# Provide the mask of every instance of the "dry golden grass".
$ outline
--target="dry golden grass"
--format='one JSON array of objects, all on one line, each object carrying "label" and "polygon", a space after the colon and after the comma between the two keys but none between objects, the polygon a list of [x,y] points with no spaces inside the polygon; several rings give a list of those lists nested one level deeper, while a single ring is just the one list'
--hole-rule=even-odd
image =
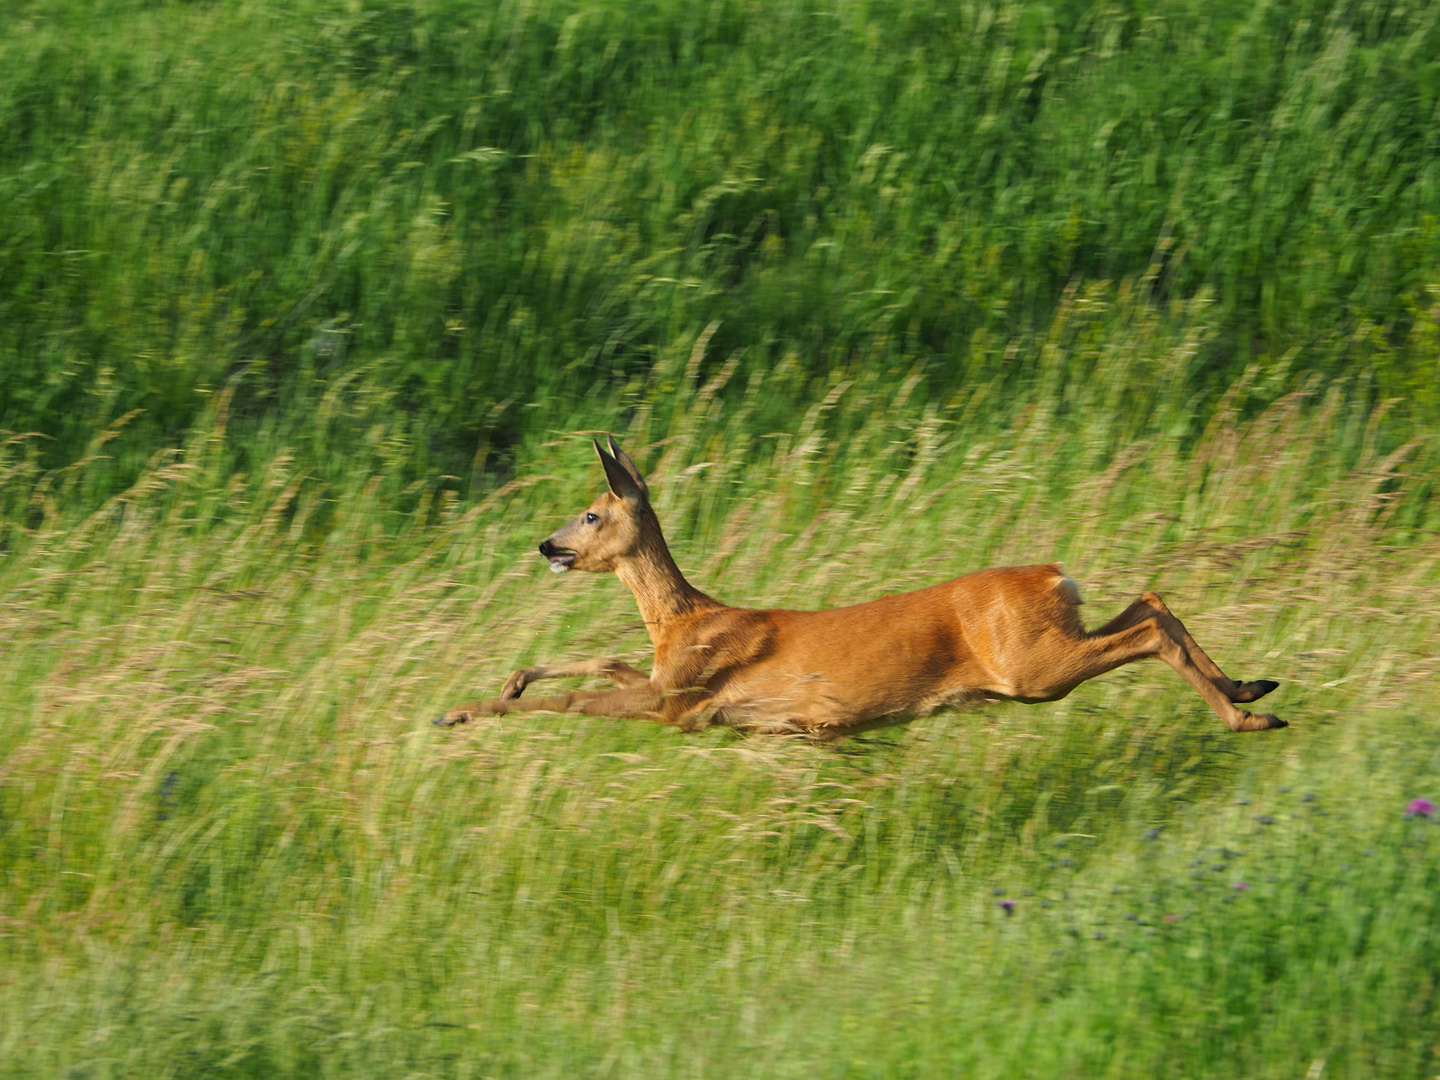
[{"label": "dry golden grass", "polygon": [[894,431],[862,429],[843,442],[796,431],[763,462],[722,454],[725,416],[696,410],[663,440],[630,431],[683,568],[721,598],[757,604],[833,604],[918,585],[984,565],[1063,557],[1099,620],[1145,587],[1156,587],[1227,670],[1283,681],[1273,700],[1289,731],[1232,737],[1163,665],[1137,665],[1086,685],[1061,704],[971,708],[834,748],[575,717],[507,718],[439,732],[427,722],[447,703],[495,688],[515,665],[607,653],[647,663],[647,639],[618,581],[550,576],[532,545],[600,483],[582,435],[562,438],[483,505],[439,507],[402,528],[370,484],[326,509],[280,457],[248,485],[207,488],[206,438],[94,516],[24,538],[2,566],[4,886],[7,1014],[23,1018],[0,1042],[9,1069],[82,1075],[378,1074],[411,1067],[476,1075],[572,1073],[605,1065],[635,1075],[786,1073],[848,1055],[880,1074],[956,1066],[984,1075],[1145,1070],[1179,1051],[1196,1075],[1286,1075],[1322,1056],[1336,1075],[1402,1075],[1433,1053],[1413,1032],[1431,1016],[1433,870],[1425,821],[1402,813],[1409,798],[1434,792],[1440,540],[1410,523],[1435,450],[1425,441],[1385,454],[1337,396],[1292,395],[1250,421],[1222,412],[1197,446],[1139,443],[1093,474],[1072,466],[1072,435],[1042,412],[983,442],[942,414],[887,457]]}]

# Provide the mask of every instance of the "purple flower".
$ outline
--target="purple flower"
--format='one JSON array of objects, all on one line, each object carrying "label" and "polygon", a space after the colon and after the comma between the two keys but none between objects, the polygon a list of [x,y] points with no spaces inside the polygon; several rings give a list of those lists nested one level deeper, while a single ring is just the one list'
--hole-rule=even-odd
[{"label": "purple flower", "polygon": [[1012,914],[1017,902],[1012,899],[1004,899],[999,901],[999,905],[1005,912],[1008,915]]},{"label": "purple flower", "polygon": [[1412,800],[1405,809],[1405,813],[1411,816],[1428,817],[1434,814],[1437,809],[1436,803],[1427,798],[1419,797]]},{"label": "purple flower", "polygon": [[1242,880],[1243,881],[1236,881],[1233,887],[1235,891],[1240,892],[1248,890],[1250,887],[1248,883]]}]

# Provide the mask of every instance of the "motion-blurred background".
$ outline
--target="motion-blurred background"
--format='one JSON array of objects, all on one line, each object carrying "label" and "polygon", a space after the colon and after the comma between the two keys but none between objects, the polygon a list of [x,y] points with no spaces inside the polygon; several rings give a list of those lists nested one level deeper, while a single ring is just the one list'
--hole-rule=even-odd
[{"label": "motion-blurred background", "polygon": [[[13,1],[0,10],[0,824],[0,1074],[114,1076],[1420,1076],[1438,1071],[1435,815],[1440,657],[1440,6],[1397,2],[1198,3],[634,2]],[[833,748],[544,715],[437,733],[425,721],[448,705],[490,694],[520,664],[603,654],[648,665],[648,638],[617,581],[548,576],[533,545],[602,488],[588,435],[612,431],[645,469],[678,561],[698,586],[736,604],[809,607],[853,602],[995,564],[1065,560],[1098,623],[1153,586],[1232,675],[1283,680],[1268,703],[1292,729],[1236,738],[1162,665],[1128,667],[1053,705],[953,712]]]}]

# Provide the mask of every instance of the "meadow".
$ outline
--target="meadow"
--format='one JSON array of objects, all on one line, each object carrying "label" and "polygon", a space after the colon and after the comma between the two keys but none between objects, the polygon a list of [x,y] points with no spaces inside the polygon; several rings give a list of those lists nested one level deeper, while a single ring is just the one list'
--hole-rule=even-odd
[{"label": "meadow", "polygon": [[[77,1077],[1425,1077],[1440,1072],[1440,816],[1440,686],[1440,258],[1434,112],[1440,87],[1440,8],[1382,4],[510,3],[14,3],[0,18],[0,1076]],[[1234,736],[1163,663],[1127,666],[1049,704],[967,707],[830,746],[577,716],[508,717],[443,731],[428,722],[445,707],[491,693],[521,664],[611,654],[648,667],[648,637],[615,579],[549,574],[534,545],[603,487],[589,437],[612,431],[642,466],[679,565],[706,592],[745,606],[838,606],[993,565],[1064,560],[1096,625],[1153,587],[1231,675],[1282,681],[1267,703],[1291,728]]]}]

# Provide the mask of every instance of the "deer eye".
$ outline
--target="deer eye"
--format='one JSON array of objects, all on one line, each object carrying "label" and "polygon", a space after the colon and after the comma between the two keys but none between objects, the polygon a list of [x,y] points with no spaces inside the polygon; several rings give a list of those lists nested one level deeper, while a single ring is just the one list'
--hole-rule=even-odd
[{"label": "deer eye", "polygon": [[587,512],[584,517],[585,522],[589,524],[593,524],[599,521],[598,515],[592,512]]}]

